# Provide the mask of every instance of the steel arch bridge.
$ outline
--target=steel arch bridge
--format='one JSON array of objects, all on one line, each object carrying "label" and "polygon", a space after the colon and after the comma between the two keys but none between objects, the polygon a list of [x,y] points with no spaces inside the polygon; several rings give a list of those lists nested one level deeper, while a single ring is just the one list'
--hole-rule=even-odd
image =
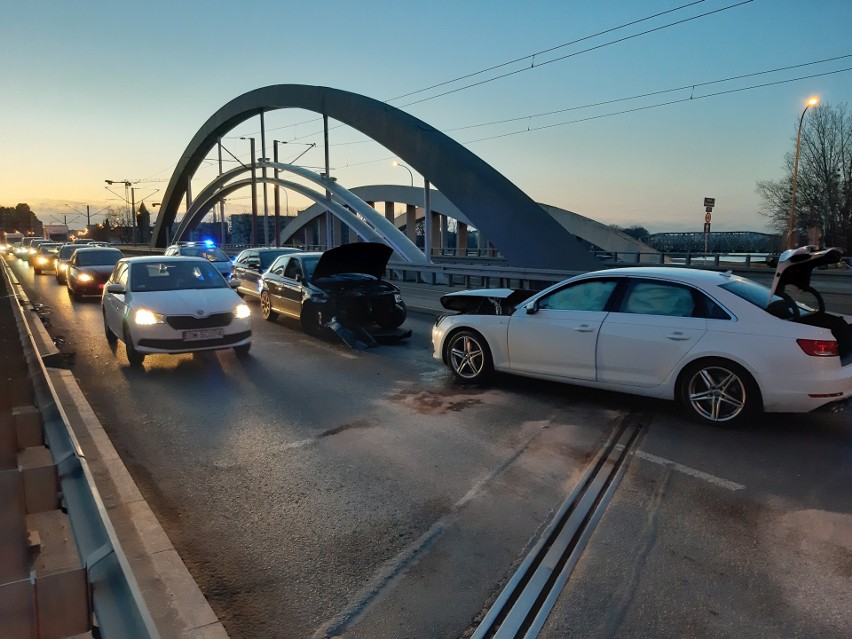
[{"label": "steel arch bridge", "polygon": [[[513,267],[589,270],[600,267],[600,262],[585,249],[580,241],[509,180],[469,150],[428,124],[390,105],[358,94],[320,86],[284,84],[265,87],[248,92],[227,103],[209,118],[191,140],[180,158],[164,195],[152,238],[152,246],[161,247],[167,244],[167,231],[175,222],[180,205],[188,193],[188,185],[201,163],[223,135],[244,121],[268,111],[286,108],[299,108],[311,111],[351,126],[384,146],[423,176],[461,210],[474,226],[482,230]],[[184,228],[195,228],[205,211],[188,203]],[[227,189],[220,186],[205,201],[215,203]],[[331,209],[332,214],[343,220],[345,213]],[[268,183],[276,183],[275,179],[266,178]]]}]

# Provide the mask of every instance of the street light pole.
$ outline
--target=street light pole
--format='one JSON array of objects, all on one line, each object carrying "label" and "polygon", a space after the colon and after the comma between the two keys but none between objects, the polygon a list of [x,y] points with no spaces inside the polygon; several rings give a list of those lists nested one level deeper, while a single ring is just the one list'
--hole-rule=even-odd
[{"label": "street light pole", "polygon": [[125,188],[125,193],[124,200],[127,205],[131,205],[130,217],[131,219],[132,238],[132,243],[136,243],[136,219],[135,211],[131,210],[135,207],[131,204],[131,200],[128,197],[129,193],[128,192],[133,183],[127,180],[119,181],[109,180],[105,180],[106,183],[110,185],[117,184],[123,184]]},{"label": "street light pole", "polygon": [[402,164],[397,161],[393,161],[393,165],[399,167],[403,168],[407,171],[409,172],[410,178],[410,184],[413,188],[413,174],[411,170],[406,166]]},{"label": "street light pole", "polygon": [[806,113],[810,107],[815,106],[819,103],[818,97],[811,97],[801,115],[797,135],[797,139],[793,174],[791,200],[791,206],[788,231],[788,237],[787,248],[791,249],[795,247],[795,243],[794,229],[796,221],[796,196],[798,167],[800,152],[800,144],[803,121]]},{"label": "street light pole", "polygon": [[[277,182],[280,172],[276,165],[274,172],[274,177],[276,181],[274,195],[274,224],[275,246],[280,247],[280,191],[282,190],[280,186]],[[273,140],[273,162],[277,165],[279,161],[278,148],[278,144],[285,144],[287,143],[277,140]]]},{"label": "street light pole", "polygon": [[251,176],[251,195],[252,207],[251,230],[251,242],[252,246],[257,246],[257,234],[256,230],[257,210],[257,191],[256,168],[255,145],[255,137],[241,137],[240,139],[250,141],[251,167],[252,167]]}]

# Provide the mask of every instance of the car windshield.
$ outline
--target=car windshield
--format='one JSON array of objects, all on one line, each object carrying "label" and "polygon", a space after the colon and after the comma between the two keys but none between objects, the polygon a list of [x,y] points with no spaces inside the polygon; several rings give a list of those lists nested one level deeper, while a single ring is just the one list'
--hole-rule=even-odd
[{"label": "car windshield", "polygon": [[75,245],[63,245],[59,250],[58,255],[60,259],[64,259],[68,258],[80,247]]},{"label": "car windshield", "polygon": [[213,247],[183,247],[179,250],[181,255],[193,257],[201,257],[211,261],[229,261],[228,255],[221,249]]},{"label": "car windshield", "polygon": [[209,262],[193,261],[184,262],[170,261],[150,262],[132,264],[130,279],[130,288],[134,291],[163,291],[193,289],[227,288],[228,284],[222,276]]},{"label": "car windshield", "polygon": [[104,266],[115,265],[123,256],[120,251],[110,250],[103,251],[97,250],[79,250],[77,253],[77,266]]}]

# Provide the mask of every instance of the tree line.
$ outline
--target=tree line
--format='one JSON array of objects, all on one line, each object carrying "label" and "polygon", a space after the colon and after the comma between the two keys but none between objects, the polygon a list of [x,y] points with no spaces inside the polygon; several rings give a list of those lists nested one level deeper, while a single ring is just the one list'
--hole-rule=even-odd
[{"label": "tree line", "polygon": [[0,230],[7,232],[19,232],[25,235],[30,234],[41,234],[43,229],[42,223],[38,219],[27,203],[20,203],[13,207],[0,206]]}]

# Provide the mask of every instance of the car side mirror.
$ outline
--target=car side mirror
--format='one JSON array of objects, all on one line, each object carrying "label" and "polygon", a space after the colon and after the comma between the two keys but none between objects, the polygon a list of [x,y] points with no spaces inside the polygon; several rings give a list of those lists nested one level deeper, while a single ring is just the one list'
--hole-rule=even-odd
[{"label": "car side mirror", "polygon": [[526,306],[526,313],[529,314],[535,314],[537,313],[539,309],[538,302],[536,301],[531,303]]},{"label": "car side mirror", "polygon": [[303,281],[303,277],[301,273],[297,273],[296,275],[295,273],[294,280],[297,282],[301,282]]},{"label": "car side mirror", "polygon": [[240,285],[240,281],[232,278],[227,281],[230,287],[230,288],[235,289],[239,287]]},{"label": "car side mirror", "polygon": [[107,289],[106,289],[108,293],[117,294],[124,294],[127,292],[123,284],[117,283],[108,284]]}]

